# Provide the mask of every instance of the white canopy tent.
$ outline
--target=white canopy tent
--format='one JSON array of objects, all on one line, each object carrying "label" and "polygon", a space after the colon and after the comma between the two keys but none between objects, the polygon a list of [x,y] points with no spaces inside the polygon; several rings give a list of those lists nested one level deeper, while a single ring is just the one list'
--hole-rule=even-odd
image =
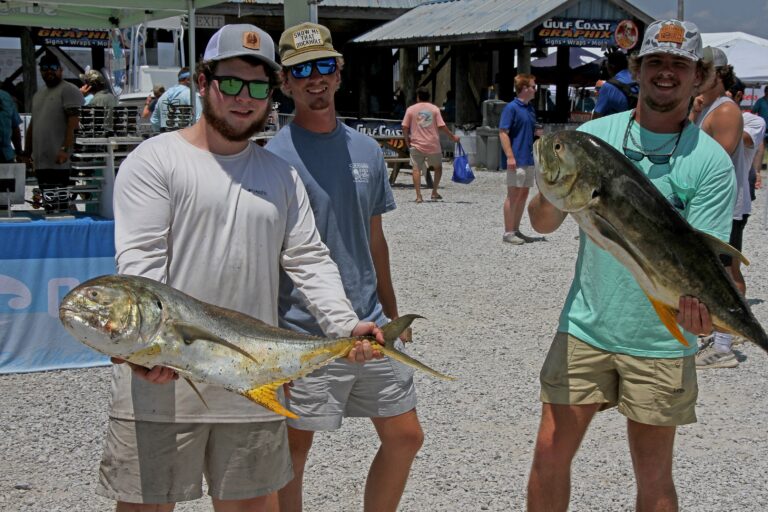
[{"label": "white canopy tent", "polygon": [[[195,9],[217,4],[222,0],[33,0],[7,0],[0,3],[0,25],[9,25],[75,29],[79,30],[124,28],[147,23],[152,20],[168,18],[187,14],[189,22],[188,31],[191,36],[195,32]],[[194,69],[196,60],[196,51],[194,37],[189,38],[188,60],[190,68]]]},{"label": "white canopy tent", "polygon": [[721,48],[728,58],[729,63],[734,67],[735,74],[745,83],[752,85],[768,83],[768,40],[741,32],[729,32],[725,33],[702,33],[702,38],[704,46],[711,46]]}]

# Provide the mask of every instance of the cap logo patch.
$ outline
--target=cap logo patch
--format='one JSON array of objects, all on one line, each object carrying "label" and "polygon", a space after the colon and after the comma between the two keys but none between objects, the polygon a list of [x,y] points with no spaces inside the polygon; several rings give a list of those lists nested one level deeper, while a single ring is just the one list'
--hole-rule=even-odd
[{"label": "cap logo patch", "polygon": [[260,38],[258,32],[248,31],[243,33],[243,47],[248,49],[255,50],[260,50]]},{"label": "cap logo patch", "polygon": [[682,45],[685,40],[685,31],[684,27],[674,24],[665,24],[660,29],[655,39],[660,43],[672,43],[678,45]]},{"label": "cap logo patch", "polygon": [[298,50],[310,46],[323,46],[323,41],[320,32],[317,28],[308,28],[294,32],[293,37],[294,48]]}]

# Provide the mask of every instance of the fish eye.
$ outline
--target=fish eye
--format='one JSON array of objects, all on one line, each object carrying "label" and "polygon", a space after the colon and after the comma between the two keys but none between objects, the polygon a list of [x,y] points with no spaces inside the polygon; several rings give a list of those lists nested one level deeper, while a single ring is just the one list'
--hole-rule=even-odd
[{"label": "fish eye", "polygon": [[562,147],[562,146],[559,142],[554,144],[554,150],[556,151],[560,151]]},{"label": "fish eye", "polygon": [[94,300],[98,299],[99,295],[98,291],[93,289],[92,289],[87,292],[87,294],[88,298]]}]

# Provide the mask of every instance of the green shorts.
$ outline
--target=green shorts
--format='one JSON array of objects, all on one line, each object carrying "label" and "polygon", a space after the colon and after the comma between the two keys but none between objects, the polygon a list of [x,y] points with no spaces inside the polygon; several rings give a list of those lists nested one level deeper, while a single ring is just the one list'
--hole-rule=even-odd
[{"label": "green shorts", "polygon": [[193,500],[202,497],[202,481],[203,475],[208,483],[208,495],[221,500],[247,499],[265,495],[280,489],[293,478],[287,435],[287,428],[284,421],[244,423],[168,423],[122,420],[110,418],[99,475],[97,494],[115,500],[129,503],[160,504]]},{"label": "green shorts", "polygon": [[694,355],[681,358],[645,358],[609,352],[594,347],[566,333],[557,332],[540,373],[541,399],[543,403],[571,405],[603,404],[600,411],[616,406],[621,414],[639,423],[658,426],[677,426],[696,422],[695,407],[698,392]]}]

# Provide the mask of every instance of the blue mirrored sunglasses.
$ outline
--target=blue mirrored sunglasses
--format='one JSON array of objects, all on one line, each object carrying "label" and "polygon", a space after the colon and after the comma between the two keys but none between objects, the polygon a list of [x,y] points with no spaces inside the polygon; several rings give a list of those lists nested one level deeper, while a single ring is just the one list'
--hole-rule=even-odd
[{"label": "blue mirrored sunglasses", "polygon": [[40,66],[40,70],[51,70],[55,71],[59,69],[61,65],[55,64],[41,64]]},{"label": "blue mirrored sunglasses", "polygon": [[320,75],[328,75],[334,73],[337,68],[336,57],[330,57],[306,62],[289,67],[292,77],[299,79],[308,78],[312,73],[313,65]]}]

